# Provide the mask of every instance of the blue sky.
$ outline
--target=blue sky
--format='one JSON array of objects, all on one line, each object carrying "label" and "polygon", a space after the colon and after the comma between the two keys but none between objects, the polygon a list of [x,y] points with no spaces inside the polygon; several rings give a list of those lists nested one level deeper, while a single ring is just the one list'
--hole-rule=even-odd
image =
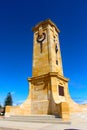
[{"label": "blue sky", "polygon": [[59,34],[60,40],[61,50],[62,56],[64,73],[65,77],[66,77],[70,78],[69,85],[69,89],[71,96],[75,101],[79,103],[83,103],[87,102],[87,0],[43,0],[45,1],[37,0],[3,0],[1,1],[0,2],[0,103],[3,103],[6,96],[8,92],[11,92],[13,98],[14,104],[19,104],[25,100],[27,98],[28,94],[28,85],[27,78],[32,76],[32,56],[33,40],[33,36],[32,27],[37,24],[37,23],[46,19],[49,18],[57,25],[60,30],[60,36]]}]

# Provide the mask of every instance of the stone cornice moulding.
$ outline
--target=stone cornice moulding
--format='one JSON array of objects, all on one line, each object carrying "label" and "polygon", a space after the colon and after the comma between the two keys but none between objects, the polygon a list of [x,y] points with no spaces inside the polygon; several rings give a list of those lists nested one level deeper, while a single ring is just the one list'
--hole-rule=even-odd
[{"label": "stone cornice moulding", "polygon": [[48,25],[48,24],[54,27],[55,27],[56,30],[59,34],[60,32],[60,31],[54,23],[49,19],[46,20],[39,23],[35,26],[32,28],[33,33],[34,32],[38,30],[40,26]]},{"label": "stone cornice moulding", "polygon": [[56,77],[63,80],[63,81],[68,82],[70,80],[67,78],[63,77],[63,76],[58,74],[58,72],[49,72],[48,74],[40,75],[40,76],[28,78],[28,81],[31,82],[33,80],[38,80],[43,78],[47,78],[45,79],[52,77]]}]

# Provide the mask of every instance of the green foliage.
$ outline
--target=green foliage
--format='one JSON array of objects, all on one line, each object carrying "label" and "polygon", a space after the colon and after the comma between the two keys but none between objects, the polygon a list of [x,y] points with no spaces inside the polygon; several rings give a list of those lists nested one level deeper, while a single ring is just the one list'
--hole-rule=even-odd
[{"label": "green foliage", "polygon": [[0,110],[2,107],[0,103],[0,105]]},{"label": "green foliage", "polygon": [[12,100],[12,96],[10,92],[7,94],[6,100],[5,98],[4,106],[8,106],[6,105],[11,106],[12,106],[13,102]]}]

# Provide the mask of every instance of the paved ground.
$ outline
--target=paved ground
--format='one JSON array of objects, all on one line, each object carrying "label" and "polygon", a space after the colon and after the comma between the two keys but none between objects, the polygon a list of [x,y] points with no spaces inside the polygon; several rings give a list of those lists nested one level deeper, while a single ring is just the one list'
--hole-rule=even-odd
[{"label": "paved ground", "polygon": [[34,123],[26,122],[22,122],[8,121],[0,120],[0,130],[87,130],[87,113],[80,113],[73,115],[71,119],[71,124],[59,124],[45,123]]}]

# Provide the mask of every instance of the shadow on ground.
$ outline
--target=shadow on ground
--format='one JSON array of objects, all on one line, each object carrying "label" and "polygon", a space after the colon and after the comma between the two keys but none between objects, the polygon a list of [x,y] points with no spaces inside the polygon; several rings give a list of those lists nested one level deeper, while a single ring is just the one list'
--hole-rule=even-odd
[{"label": "shadow on ground", "polygon": [[63,129],[66,130],[82,130],[80,129]]}]

